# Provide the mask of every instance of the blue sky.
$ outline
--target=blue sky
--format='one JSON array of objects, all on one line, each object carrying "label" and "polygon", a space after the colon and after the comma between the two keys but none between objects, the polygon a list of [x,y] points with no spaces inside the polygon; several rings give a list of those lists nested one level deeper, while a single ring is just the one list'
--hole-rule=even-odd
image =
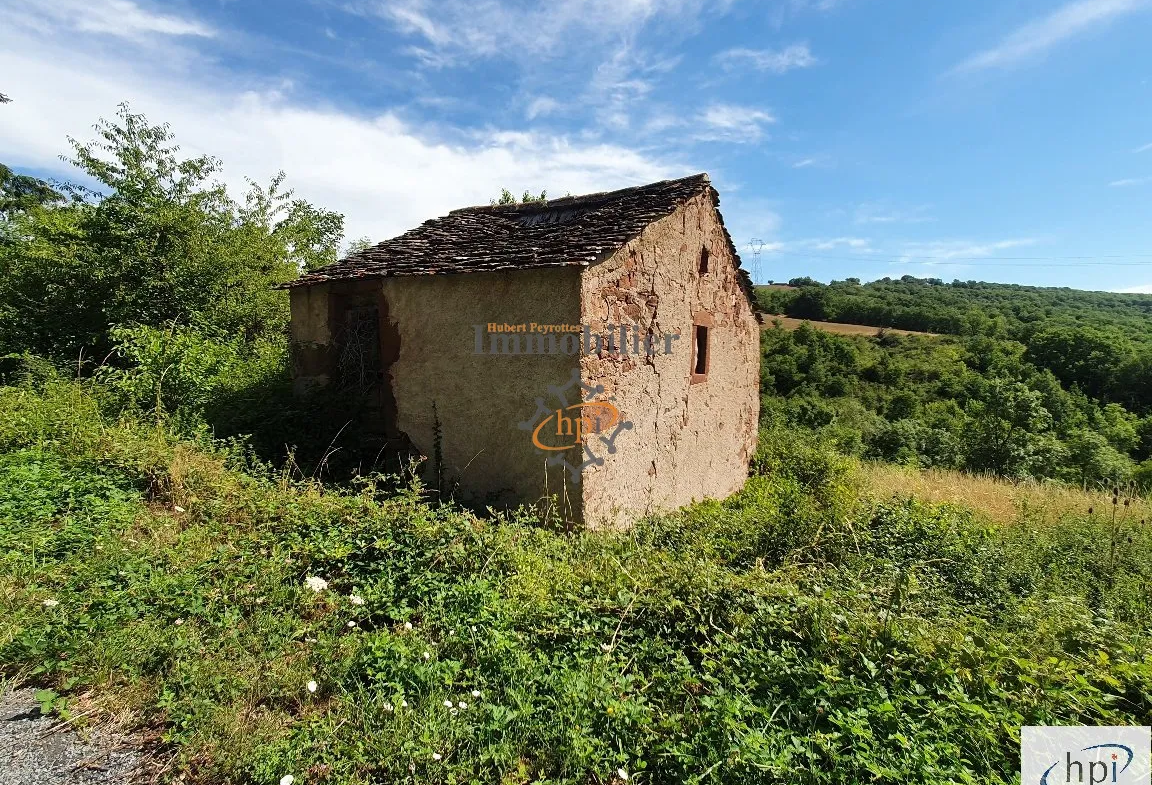
[{"label": "blue sky", "polygon": [[225,160],[225,182],[239,190],[247,177],[264,180],[282,168],[301,196],[346,214],[348,236],[384,239],[457,206],[487,202],[502,187],[579,193],[708,171],[721,194],[721,210],[756,280],[914,275],[1120,290],[1152,290],[1152,0],[970,0],[946,3],[866,0],[364,0],[157,2],[142,0],[0,0],[0,89],[14,100],[0,109],[0,161],[43,176],[67,177],[65,136],[89,137],[92,123],[124,100],[156,121],[169,121],[187,153],[210,152]]}]

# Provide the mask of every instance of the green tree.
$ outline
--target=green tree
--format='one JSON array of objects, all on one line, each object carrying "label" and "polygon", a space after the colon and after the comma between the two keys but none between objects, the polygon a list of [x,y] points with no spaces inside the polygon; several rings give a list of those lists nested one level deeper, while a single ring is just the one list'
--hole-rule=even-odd
[{"label": "green tree", "polygon": [[0,162],[0,218],[10,218],[19,212],[25,212],[33,208],[64,201],[64,195],[43,180],[26,175],[19,175]]},{"label": "green tree", "polygon": [[1115,331],[1104,331],[1079,325],[1048,328],[1036,333],[1029,341],[1025,358],[1041,367],[1048,368],[1066,385],[1075,385],[1094,398],[1102,398],[1110,388],[1119,368],[1131,351],[1131,346],[1123,335]]},{"label": "green tree", "polygon": [[1067,466],[1069,470],[1069,479],[1086,485],[1103,482],[1115,483],[1123,481],[1131,475],[1134,465],[1130,459],[1113,447],[1103,435],[1092,431],[1080,430],[1071,434],[1066,442],[1068,449]]},{"label": "green tree", "polygon": [[272,287],[295,278],[301,271],[335,260],[343,226],[341,215],[314,207],[285,189],[282,172],[265,188],[251,181],[243,202],[235,202],[216,179],[221,163],[208,155],[182,159],[168,126],[152,124],[122,104],[115,120],[96,123],[97,140],[84,142],[69,138],[74,152],[69,160],[102,190],[69,184],[64,190],[72,199],[63,205],[47,200],[7,218],[0,253],[0,353],[30,351],[74,363],[79,355],[101,359],[111,350],[110,327],[137,324],[161,327],[173,323],[190,325],[205,332],[245,338],[285,329],[288,319],[287,294]]},{"label": "green tree", "polygon": [[1040,435],[1048,431],[1052,424],[1051,414],[1043,407],[1041,395],[1020,382],[1004,379],[994,379],[988,384],[983,398],[970,403],[967,411],[969,424],[966,435],[966,463],[969,470],[980,472],[988,472],[1007,477],[1024,477],[1030,474],[1042,452]]}]

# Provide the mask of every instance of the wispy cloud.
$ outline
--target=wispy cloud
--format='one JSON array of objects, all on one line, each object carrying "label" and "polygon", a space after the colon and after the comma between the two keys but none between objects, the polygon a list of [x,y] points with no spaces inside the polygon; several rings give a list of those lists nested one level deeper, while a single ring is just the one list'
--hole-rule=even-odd
[{"label": "wispy cloud", "polygon": [[1152,284],[1147,284],[1116,290],[1120,293],[1129,293],[1152,294]]},{"label": "wispy cloud", "polygon": [[474,0],[353,0],[344,7],[355,13],[383,19],[401,33],[422,39],[425,44],[412,51],[426,58],[436,57],[439,64],[472,58],[500,56],[515,59],[536,60],[558,58],[575,48],[627,38],[645,24],[665,22],[669,27],[684,31],[691,30],[703,14],[723,14],[735,0],[560,0],[528,6],[507,0],[487,0],[479,3]]},{"label": "wispy cloud", "polygon": [[764,135],[763,126],[777,122],[776,118],[766,111],[750,107],[718,103],[707,107],[698,118],[702,126],[696,136],[697,139],[708,141],[753,142],[761,140]]},{"label": "wispy cloud", "polygon": [[869,238],[851,237],[836,237],[832,238],[815,239],[800,241],[794,244],[800,247],[815,250],[831,250],[842,248],[860,252],[871,250],[872,242]]},{"label": "wispy cloud", "polygon": [[539,96],[532,100],[529,104],[525,112],[526,119],[531,120],[553,113],[561,106],[559,102],[553,98],[546,96]]},{"label": "wispy cloud", "polygon": [[1152,142],[1140,146],[1133,151],[1135,153],[1142,153],[1147,151],[1152,150]]},{"label": "wispy cloud", "polygon": [[946,240],[909,243],[905,244],[898,256],[901,263],[922,263],[928,265],[950,260],[978,259],[992,256],[998,252],[1014,248],[1030,246],[1036,244],[1037,240],[1032,238],[1016,238],[996,241]]},{"label": "wispy cloud", "polygon": [[906,224],[931,222],[936,220],[926,212],[931,208],[927,205],[920,205],[908,208],[894,208],[886,205],[873,203],[863,203],[856,208],[854,219],[855,224]]},{"label": "wispy cloud", "polygon": [[1141,185],[1152,182],[1152,177],[1139,177],[1133,178],[1120,179],[1112,181],[1108,184],[1111,187],[1128,187]]},{"label": "wispy cloud", "polygon": [[54,0],[50,3],[18,2],[8,9],[0,11],[0,19],[8,24],[33,28],[43,32],[53,29],[68,29],[81,33],[96,34],[138,41],[161,36],[215,37],[216,32],[213,28],[192,18],[175,15],[131,0]]},{"label": "wispy cloud", "polygon": [[725,69],[730,71],[747,68],[777,74],[783,74],[791,70],[810,67],[820,62],[811,54],[807,43],[797,43],[780,50],[764,49],[733,48],[715,55],[715,61]]},{"label": "wispy cloud", "polygon": [[1148,0],[1076,0],[1059,7],[1048,15],[1030,22],[1013,32],[992,48],[979,52],[964,60],[952,69],[952,73],[962,73],[994,68],[1010,67],[1027,59],[1040,55],[1059,44],[1089,29],[1142,9],[1148,5]]},{"label": "wispy cloud", "polygon": [[794,168],[806,168],[814,165],[817,163],[817,159],[813,158],[806,158],[793,163],[792,166]]}]

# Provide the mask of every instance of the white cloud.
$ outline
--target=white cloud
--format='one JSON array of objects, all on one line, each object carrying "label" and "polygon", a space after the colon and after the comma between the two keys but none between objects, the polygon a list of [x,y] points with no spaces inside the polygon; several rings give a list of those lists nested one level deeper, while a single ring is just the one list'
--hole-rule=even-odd
[{"label": "white cloud", "polygon": [[14,6],[0,11],[0,17],[7,25],[28,27],[41,30],[67,28],[77,32],[111,36],[139,41],[158,36],[172,36],[213,37],[217,33],[210,27],[196,20],[153,10],[131,0],[54,0],[48,3],[16,2]]},{"label": "white cloud", "polygon": [[1148,5],[1148,0],[1076,0],[1061,6],[1047,16],[1034,20],[1014,31],[993,48],[976,53],[953,68],[952,73],[972,72],[985,69],[1009,67],[1031,57],[1037,56],[1068,39],[1092,27],[1101,25],[1119,17],[1136,11]]},{"label": "white cloud", "polygon": [[1152,284],[1143,285],[1117,290],[1120,293],[1129,293],[1152,294]]},{"label": "white cloud", "polygon": [[716,61],[727,70],[734,70],[746,67],[759,71],[782,74],[790,70],[811,67],[819,62],[811,53],[806,43],[791,45],[781,50],[737,48],[727,50],[716,55]]},{"label": "white cloud", "polygon": [[1127,187],[1141,185],[1147,183],[1152,182],[1152,177],[1139,177],[1135,178],[1128,178],[1111,181],[1108,185],[1111,187]]},{"label": "white cloud", "polygon": [[755,108],[719,103],[707,107],[698,118],[702,126],[695,135],[697,139],[709,141],[750,142],[759,141],[763,136],[763,125],[775,123],[776,119],[769,113]]},{"label": "white cloud", "polygon": [[187,51],[167,62],[126,51],[94,57],[84,54],[84,36],[66,37],[0,28],[0,73],[5,74],[5,91],[19,100],[0,108],[0,146],[7,164],[46,170],[64,178],[77,175],[57,159],[66,149],[65,135],[87,139],[98,116],[111,116],[120,101],[130,101],[134,111],[144,111],[153,122],[169,121],[185,154],[211,153],[225,160],[224,182],[238,194],[244,187],[245,175],[262,181],[282,168],[301,197],[346,214],[346,235],[384,239],[459,206],[485,203],[503,187],[580,194],[689,174],[697,170],[619,145],[590,142],[541,133],[492,131],[461,134],[412,125],[388,110],[371,116],[354,114],[272,90],[241,90],[230,77]]},{"label": "white cloud", "polygon": [[792,164],[793,168],[806,168],[814,165],[817,163],[817,159],[811,158],[807,158],[796,162]]},{"label": "white cloud", "polygon": [[561,106],[559,102],[550,97],[544,96],[540,96],[531,101],[525,112],[526,118],[530,120],[553,113]]},{"label": "white cloud", "polygon": [[1152,142],[1141,146],[1137,148],[1132,152],[1136,153],[1142,153],[1147,151],[1152,150]]}]

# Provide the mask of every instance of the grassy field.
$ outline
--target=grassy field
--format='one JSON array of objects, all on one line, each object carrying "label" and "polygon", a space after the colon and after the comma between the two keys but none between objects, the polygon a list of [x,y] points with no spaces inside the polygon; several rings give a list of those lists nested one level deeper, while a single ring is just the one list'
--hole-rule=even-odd
[{"label": "grassy field", "polygon": [[52,708],[83,723],[114,718],[159,736],[171,769],[195,782],[306,783],[675,783],[1012,782],[1018,759],[1018,727],[1032,723],[1147,724],[1152,717],[1152,535],[1136,526],[1118,540],[1108,521],[1069,508],[1040,526],[993,526],[966,510],[866,490],[877,477],[803,437],[777,432],[765,439],[744,492],[642,523],[628,534],[549,531],[528,512],[484,517],[424,501],[418,488],[391,492],[369,479],[353,490],[326,489],[253,462],[237,447],[177,439],[156,423],[106,415],[97,385],[54,382],[0,389],[0,669],[4,677],[53,690]]},{"label": "grassy field", "polygon": [[1084,490],[1058,483],[1014,482],[993,477],[974,476],[963,472],[932,469],[922,470],[889,464],[868,462],[861,465],[860,475],[865,486],[880,498],[909,496],[935,504],[961,505],[985,515],[988,520],[1000,523],[1012,523],[1023,520],[1050,524],[1068,516],[1088,515],[1111,521],[1114,510],[1118,521],[1128,524],[1147,526],[1152,519],[1152,502],[1124,489],[1115,494],[1110,489]]},{"label": "grassy field", "polygon": [[765,315],[763,329],[772,329],[777,322],[785,330],[795,330],[802,324],[810,324],[814,329],[837,334],[875,336],[881,331],[898,335],[908,335],[935,336],[936,334],[930,333],[862,325],[796,319],[784,316],[774,315]]}]

